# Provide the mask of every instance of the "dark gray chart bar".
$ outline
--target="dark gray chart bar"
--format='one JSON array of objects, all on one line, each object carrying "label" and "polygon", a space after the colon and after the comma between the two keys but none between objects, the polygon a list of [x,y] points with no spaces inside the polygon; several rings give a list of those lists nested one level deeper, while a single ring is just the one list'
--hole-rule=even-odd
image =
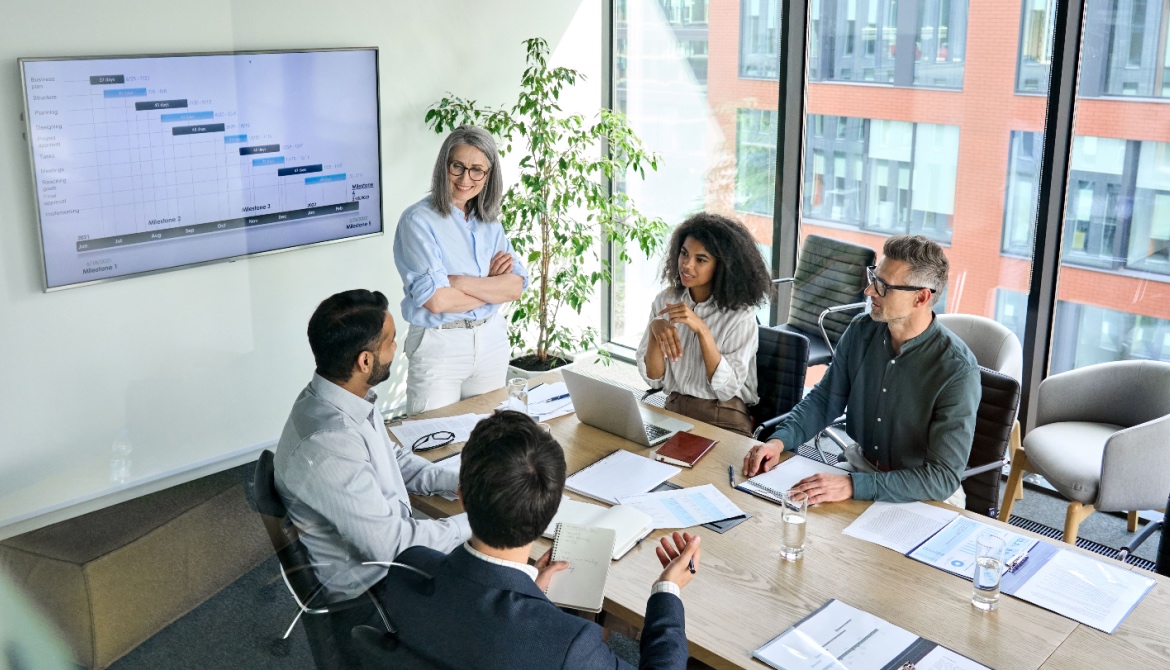
[{"label": "dark gray chart bar", "polygon": [[184,108],[188,108],[188,103],[186,99],[178,99],[174,100],[165,100],[142,102],[135,102],[136,111],[143,111],[167,109]]},{"label": "dark gray chart bar", "polygon": [[121,235],[76,242],[77,252],[92,251],[203,234],[244,228],[358,211],[360,207],[360,202],[352,201],[336,204],[246,217],[215,222],[211,222],[187,226],[181,226],[154,231]]},{"label": "dark gray chart bar", "polygon": [[295,175],[318,172],[322,171],[322,164],[317,164],[315,165],[308,165],[284,168],[278,169],[278,176],[288,176]]},{"label": "dark gray chart bar", "polygon": [[172,127],[172,133],[174,136],[199,134],[221,132],[225,132],[225,124],[221,123],[217,124],[205,124],[188,126]]},{"label": "dark gray chart bar", "polygon": [[239,148],[239,154],[242,156],[267,153],[274,153],[280,151],[280,144],[270,144],[268,145],[259,145]]},{"label": "dark gray chart bar", "polygon": [[125,84],[125,79],[124,75],[100,75],[98,76],[91,76],[89,79],[91,85],[118,84]]}]

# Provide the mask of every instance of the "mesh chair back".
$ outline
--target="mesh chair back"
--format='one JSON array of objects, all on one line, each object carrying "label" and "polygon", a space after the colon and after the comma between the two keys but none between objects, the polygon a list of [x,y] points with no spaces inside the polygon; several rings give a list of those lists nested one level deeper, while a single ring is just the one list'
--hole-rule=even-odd
[{"label": "mesh chair back", "polygon": [[[1002,462],[1007,451],[1020,400],[1020,383],[1012,377],[980,367],[982,394],[977,413],[977,418],[972,447],[968,462],[968,468],[981,466],[996,462]],[[1000,498],[1002,474],[1000,467],[990,471],[969,477],[961,482],[966,496],[966,509],[981,514],[997,517]]]},{"label": "mesh chair back", "polygon": [[755,425],[788,412],[802,399],[809,354],[809,339],[801,334],[759,326],[759,346],[756,358],[759,402],[749,409]]},{"label": "mesh chair back", "polygon": [[[811,333],[819,334],[818,318],[828,307],[864,301],[863,292],[867,286],[866,267],[876,263],[876,252],[871,248],[817,235],[808,235],[803,242],[794,278],[790,310],[787,325]],[[842,312],[829,315],[825,320],[825,331],[835,347],[855,313]]]}]

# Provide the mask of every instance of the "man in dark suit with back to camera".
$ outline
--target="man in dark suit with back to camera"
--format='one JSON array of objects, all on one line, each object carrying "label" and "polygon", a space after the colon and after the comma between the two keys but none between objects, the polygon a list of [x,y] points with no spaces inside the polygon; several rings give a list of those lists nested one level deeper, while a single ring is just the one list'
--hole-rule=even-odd
[{"label": "man in dark suit with back to camera", "polygon": [[[630,669],[604,644],[601,626],[558,609],[544,594],[552,575],[569,564],[551,563],[548,551],[532,566],[527,563],[532,545],[550,523],[560,504],[567,471],[561,446],[526,414],[504,410],[477,424],[461,454],[460,494],[472,531],[471,540],[447,554],[417,546],[404,551],[397,560],[427,573],[427,580],[406,569],[393,569],[375,589],[398,631],[400,658],[395,660],[395,668],[519,669]],[[699,563],[699,537],[675,532],[672,543],[664,538],[656,553],[665,569],[651,590],[642,636],[640,668],[685,668],[688,655],[680,590],[694,577],[688,563]]]},{"label": "man in dark suit with back to camera", "polygon": [[384,294],[358,289],[332,295],[319,305],[309,321],[308,338],[316,363],[316,373],[294,404],[279,441],[274,458],[276,487],[314,564],[314,570],[330,602],[353,598],[365,592],[386,574],[387,567],[363,565],[364,561],[391,561],[407,546],[422,545],[447,551],[461,544],[470,534],[465,515],[439,520],[413,519],[408,493],[453,492],[458,483],[457,476],[393,443],[376,408],[377,396],[371,388],[387,379],[396,348],[395,325]]}]

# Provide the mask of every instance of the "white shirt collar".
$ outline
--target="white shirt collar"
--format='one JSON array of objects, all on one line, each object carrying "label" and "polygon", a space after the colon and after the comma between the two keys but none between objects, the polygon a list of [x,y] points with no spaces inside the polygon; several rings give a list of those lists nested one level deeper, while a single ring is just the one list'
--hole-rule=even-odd
[{"label": "white shirt collar", "polygon": [[539,573],[537,569],[531,565],[519,563],[498,558],[485,554],[476,550],[468,540],[464,545],[465,549],[474,557],[492,564],[519,570],[535,581]]}]

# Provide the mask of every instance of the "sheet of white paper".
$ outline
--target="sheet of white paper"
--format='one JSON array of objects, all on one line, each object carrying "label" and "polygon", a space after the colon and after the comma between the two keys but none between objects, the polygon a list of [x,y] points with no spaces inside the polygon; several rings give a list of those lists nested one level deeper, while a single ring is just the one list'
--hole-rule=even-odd
[{"label": "sheet of white paper", "polygon": [[905,554],[927,540],[958,516],[958,512],[918,502],[899,504],[875,502],[849,526],[842,531],[846,535],[883,546]]},{"label": "sheet of white paper", "polygon": [[1154,584],[1154,580],[1137,573],[1067,550],[1059,551],[1012,595],[1107,633],[1111,634]]},{"label": "sheet of white paper", "polygon": [[951,573],[962,576],[969,580],[973,579],[975,567],[975,537],[984,532],[1001,537],[1005,543],[1004,570],[1016,555],[1029,551],[1037,543],[1035,539],[1018,534],[1004,528],[985,523],[966,517],[958,517],[926,542],[909,554],[910,557]]},{"label": "sheet of white paper", "polygon": [[753,490],[765,496],[778,500],[779,496],[805,478],[820,473],[842,475],[847,473],[837,468],[799,455],[795,455],[768,472],[758,475],[738,485]]},{"label": "sheet of white paper", "polygon": [[775,668],[787,670],[880,670],[917,641],[919,637],[875,616],[835,600],[800,624],[755,651],[753,656]]},{"label": "sheet of white paper", "polygon": [[983,665],[941,646],[937,646],[914,665],[917,670],[987,670],[987,666]]},{"label": "sheet of white paper", "polygon": [[745,513],[720,491],[711,484],[701,486],[620,497],[621,504],[640,510],[651,517],[654,529],[665,529],[686,528],[737,516],[741,516]]},{"label": "sheet of white paper", "polygon": [[403,447],[410,448],[422,437],[441,431],[451,431],[455,436],[451,444],[466,442],[469,438],[472,430],[478,422],[489,415],[483,414],[466,414],[455,416],[406,421],[398,425],[388,428],[391,434]]},{"label": "sheet of white paper", "polygon": [[[565,382],[557,382],[549,384],[541,384],[529,390],[528,395],[528,414],[538,421],[547,421],[576,412],[569,395]],[[513,398],[509,398],[499,405],[499,409],[509,409],[520,410],[518,403],[513,404]]]},{"label": "sheet of white paper", "polygon": [[566,488],[577,493],[612,504],[618,504],[619,498],[648,492],[682,470],[678,468],[623,450],[619,450],[567,478]]}]

